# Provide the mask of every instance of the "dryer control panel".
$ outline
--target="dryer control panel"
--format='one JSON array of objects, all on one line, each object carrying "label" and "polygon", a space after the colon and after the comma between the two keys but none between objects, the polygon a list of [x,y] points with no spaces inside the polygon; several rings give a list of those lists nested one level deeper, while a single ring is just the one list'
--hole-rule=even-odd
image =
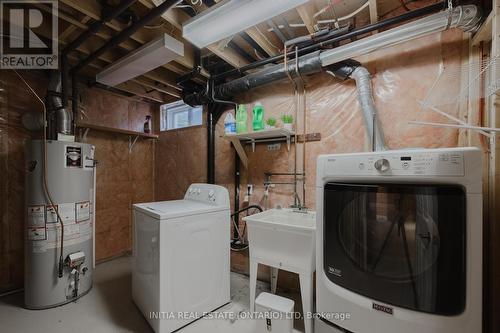
[{"label": "dryer control panel", "polygon": [[380,175],[403,176],[464,176],[465,172],[464,165],[464,156],[462,152],[456,151],[444,151],[440,152],[436,151],[422,152],[400,151],[389,151],[368,154],[348,155],[334,155],[325,157],[325,173],[328,175],[338,175],[369,176]]}]

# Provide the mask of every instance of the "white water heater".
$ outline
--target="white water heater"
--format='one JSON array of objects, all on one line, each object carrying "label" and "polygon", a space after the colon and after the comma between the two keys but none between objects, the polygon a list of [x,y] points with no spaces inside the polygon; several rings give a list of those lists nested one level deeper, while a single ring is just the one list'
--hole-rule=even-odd
[{"label": "white water heater", "polygon": [[[88,292],[92,286],[93,248],[93,221],[94,163],[94,146],[82,143],[58,141],[47,141],[46,164],[47,187],[54,205],[49,201],[44,188],[44,153],[43,140],[34,140],[26,144],[26,201],[25,216],[26,220],[25,263],[25,306],[31,309],[42,309],[61,305],[75,300]],[[62,274],[59,274],[59,262],[61,247],[61,221],[64,228]]]}]

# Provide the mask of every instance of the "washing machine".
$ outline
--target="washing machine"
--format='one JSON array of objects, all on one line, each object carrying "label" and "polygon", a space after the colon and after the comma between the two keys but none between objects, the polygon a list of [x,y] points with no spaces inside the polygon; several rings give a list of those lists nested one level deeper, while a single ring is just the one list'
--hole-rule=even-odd
[{"label": "washing machine", "polygon": [[394,333],[465,333],[482,332],[482,153],[477,148],[448,148],[444,149],[423,149],[319,156],[317,167],[316,199],[317,205],[317,263],[317,311],[321,321],[317,322],[317,332]]},{"label": "washing machine", "polygon": [[156,333],[172,332],[196,320],[230,302],[230,211],[229,194],[226,188],[217,185],[201,184],[193,184],[188,189],[183,200],[135,204],[134,209],[133,268],[132,275],[132,298]]}]

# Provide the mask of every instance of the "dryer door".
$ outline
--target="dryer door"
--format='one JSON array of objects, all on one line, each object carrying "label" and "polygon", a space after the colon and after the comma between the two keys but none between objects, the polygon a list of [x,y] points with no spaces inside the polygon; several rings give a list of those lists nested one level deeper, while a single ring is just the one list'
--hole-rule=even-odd
[{"label": "dryer door", "polygon": [[465,304],[466,206],[466,196],[462,187],[446,185],[368,184],[369,185],[329,183],[325,186],[323,233],[324,268],[326,276],[334,283],[352,291],[381,302],[418,311],[444,315],[457,315],[464,311]]}]

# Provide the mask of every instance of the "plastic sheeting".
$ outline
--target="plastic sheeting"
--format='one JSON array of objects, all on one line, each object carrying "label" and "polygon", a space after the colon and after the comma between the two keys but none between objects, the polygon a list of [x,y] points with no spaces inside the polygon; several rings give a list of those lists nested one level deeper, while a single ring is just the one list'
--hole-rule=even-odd
[{"label": "plastic sheeting", "polygon": [[[377,109],[381,126],[384,131],[387,145],[389,149],[449,147],[458,146],[458,131],[454,129],[424,127],[409,125],[409,121],[418,120],[434,122],[448,122],[446,118],[434,112],[422,109],[419,101],[424,100],[430,92],[443,67],[452,68],[462,63],[462,51],[467,49],[466,44],[462,44],[462,32],[455,30],[441,34],[437,34],[374,53],[357,60],[367,67],[372,77],[375,105]],[[323,154],[344,153],[367,151],[371,148],[368,140],[354,80],[341,81],[326,73],[310,75],[306,80],[307,100],[308,133],[321,133],[321,141],[307,143],[306,156],[307,190],[306,197],[308,206],[314,208],[314,186],[317,155]],[[267,151],[267,145],[257,145],[255,154],[248,148],[249,164],[248,170],[243,170],[241,188],[245,188],[247,183],[256,185],[252,202],[260,202],[264,194],[264,172],[293,172],[294,147],[288,152],[285,144],[281,144],[281,151]],[[288,79],[273,84],[255,89],[239,97],[238,101],[252,105],[258,101],[263,103],[265,110],[265,118],[274,117],[278,119],[278,126],[281,126],[280,116],[294,111],[293,87]],[[287,206],[292,202],[293,186],[284,185],[271,189],[268,204],[271,208],[277,205]],[[437,88],[439,92],[432,99],[437,105],[439,96],[443,99],[457,95],[461,88],[461,80],[458,78],[451,82],[444,82]],[[234,162],[217,159],[216,168],[219,173],[230,172]],[[454,105],[450,105],[445,109],[451,115],[459,117],[459,109]]]}]

